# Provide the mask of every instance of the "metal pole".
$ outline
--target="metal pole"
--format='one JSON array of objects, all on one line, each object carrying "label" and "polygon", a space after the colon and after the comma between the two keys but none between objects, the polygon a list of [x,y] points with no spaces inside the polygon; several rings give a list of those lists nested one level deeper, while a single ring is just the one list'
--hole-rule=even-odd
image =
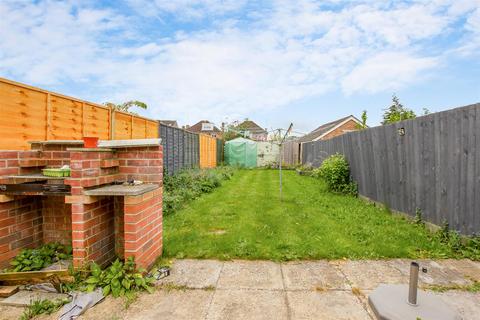
[{"label": "metal pole", "polygon": [[410,273],[409,288],[408,303],[411,305],[416,306],[417,304],[417,292],[418,284],[419,264],[416,262],[411,262]]},{"label": "metal pole", "polygon": [[282,201],[282,169],[281,160],[282,148],[282,144],[280,144],[279,157],[279,172],[280,178],[279,176],[280,184],[280,201]]}]

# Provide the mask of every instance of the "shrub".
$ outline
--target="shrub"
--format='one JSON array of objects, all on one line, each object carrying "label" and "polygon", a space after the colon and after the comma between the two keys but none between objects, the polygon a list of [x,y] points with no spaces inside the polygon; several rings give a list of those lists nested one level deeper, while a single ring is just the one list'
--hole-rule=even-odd
[{"label": "shrub", "polygon": [[144,277],[141,270],[136,270],[133,257],[129,257],[124,264],[118,259],[107,268],[103,270],[95,263],[91,263],[90,274],[91,274],[85,281],[87,291],[93,291],[96,287],[101,287],[105,296],[109,295],[110,293],[115,297],[123,296],[130,297],[136,293],[134,292],[145,290],[150,293],[153,292],[153,277]]},{"label": "shrub", "polygon": [[35,249],[24,249],[9,263],[12,267],[12,271],[16,272],[27,271],[34,271],[39,270],[52,264],[60,260],[70,259],[72,252],[72,247],[63,245],[58,243],[49,243]]},{"label": "shrub", "polygon": [[230,179],[234,171],[231,167],[218,167],[214,169],[190,169],[181,171],[174,175],[166,175],[164,179],[163,214],[166,215],[170,214],[178,210],[186,203],[197,198],[204,193],[209,193],[222,184],[222,181]]},{"label": "shrub", "polygon": [[349,165],[344,156],[340,154],[336,154],[329,157],[323,161],[322,165],[318,169],[314,170],[312,175],[315,177],[319,177],[325,180],[327,186],[330,191],[342,193],[346,194],[357,195],[357,187],[356,183],[351,180]]}]

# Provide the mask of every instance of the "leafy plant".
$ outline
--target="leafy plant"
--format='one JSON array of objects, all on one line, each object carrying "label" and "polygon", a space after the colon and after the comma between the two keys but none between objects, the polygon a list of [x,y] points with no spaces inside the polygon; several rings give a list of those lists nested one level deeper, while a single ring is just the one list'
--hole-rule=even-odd
[{"label": "leafy plant", "polygon": [[102,270],[98,264],[92,262],[90,269],[91,274],[85,281],[87,291],[92,291],[101,286],[104,296],[111,294],[116,297],[124,296],[131,299],[135,294],[135,292],[145,290],[152,294],[153,290],[153,283],[154,279],[143,275],[144,270],[136,270],[133,257],[129,257],[124,264],[118,259],[107,268]]},{"label": "leafy plant", "polygon": [[142,109],[147,109],[147,105],[143,102],[136,100],[130,100],[132,101],[128,101],[121,104],[117,104],[109,102],[104,103],[104,105],[114,110],[115,110],[132,113],[134,112],[130,112],[130,108],[134,107],[138,107]]},{"label": "leafy plant", "polygon": [[358,192],[356,183],[351,180],[349,165],[344,156],[340,154],[336,154],[329,157],[323,161],[322,165],[318,169],[314,170],[313,176],[320,177],[325,180],[327,186],[330,191],[353,195],[357,195]]},{"label": "leafy plant", "polygon": [[384,111],[382,124],[384,125],[404,120],[416,118],[416,114],[411,110],[403,106],[396,95],[392,95],[392,104],[386,109]]},{"label": "leafy plant", "polygon": [[444,221],[442,227],[436,232],[434,236],[441,242],[447,245],[450,249],[454,255],[460,258],[466,258],[474,260],[480,260],[480,236],[476,235],[473,235],[469,237],[463,237],[455,230],[451,230],[448,222]]},{"label": "leafy plant", "polygon": [[218,168],[205,170],[195,169],[184,170],[174,175],[164,175],[164,187],[163,210],[164,215],[170,214],[181,208],[186,203],[197,198],[204,193],[209,193],[222,184],[222,181],[230,179],[234,172],[232,168],[228,167],[216,167]]},{"label": "leafy plant", "polygon": [[59,299],[54,301],[48,300],[34,300],[31,304],[27,306],[23,313],[20,317],[20,320],[28,320],[42,314],[46,314],[49,315],[55,312],[61,307],[70,301],[67,299]]},{"label": "leafy plant", "polygon": [[35,249],[24,249],[9,263],[12,267],[12,271],[16,272],[25,271],[32,271],[39,270],[52,264],[60,260],[65,260],[71,258],[72,250],[72,246],[67,246],[57,243],[49,243]]}]

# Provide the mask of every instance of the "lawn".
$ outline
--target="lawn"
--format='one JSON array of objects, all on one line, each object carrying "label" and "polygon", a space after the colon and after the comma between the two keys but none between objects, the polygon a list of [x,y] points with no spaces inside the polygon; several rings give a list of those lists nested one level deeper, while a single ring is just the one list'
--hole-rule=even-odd
[{"label": "lawn", "polygon": [[450,249],[431,236],[429,232],[422,227],[364,201],[360,199],[328,192],[324,183],[318,179],[298,175],[293,171],[284,171],[283,200],[279,198],[279,186],[278,170],[240,170],[229,180],[216,190],[197,199],[164,219],[164,252],[167,257],[188,258],[211,258],[228,259],[233,258],[283,260],[303,259],[372,258],[401,258],[440,257],[448,255]]}]

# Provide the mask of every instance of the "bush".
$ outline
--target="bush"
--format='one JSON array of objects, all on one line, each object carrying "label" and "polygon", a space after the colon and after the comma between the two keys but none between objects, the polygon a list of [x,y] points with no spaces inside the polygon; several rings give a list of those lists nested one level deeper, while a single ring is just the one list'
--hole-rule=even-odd
[{"label": "bush", "polygon": [[214,169],[194,169],[184,170],[174,175],[165,175],[164,180],[163,213],[166,215],[170,214],[183,207],[184,204],[197,198],[204,193],[209,193],[222,184],[222,181],[230,179],[234,171],[231,167],[218,167]]},{"label": "bush", "polygon": [[49,243],[35,249],[24,249],[9,263],[12,267],[11,271],[17,272],[26,271],[34,271],[39,270],[52,264],[60,260],[71,259],[72,250],[72,246],[65,246],[61,244],[57,243]]},{"label": "bush", "polygon": [[325,180],[330,191],[353,195],[357,195],[358,192],[356,183],[351,180],[349,165],[344,156],[340,154],[336,154],[331,156],[324,160],[320,168],[314,170],[312,175],[315,177],[319,177]]},{"label": "bush", "polygon": [[143,274],[143,270],[136,270],[133,257],[129,257],[124,263],[118,259],[107,268],[103,270],[95,263],[91,263],[90,276],[85,281],[87,291],[92,291],[101,286],[104,296],[111,294],[115,297],[125,296],[130,297],[136,293],[134,292],[145,290],[152,294],[153,290],[153,283],[154,279],[151,277],[145,277]]}]

